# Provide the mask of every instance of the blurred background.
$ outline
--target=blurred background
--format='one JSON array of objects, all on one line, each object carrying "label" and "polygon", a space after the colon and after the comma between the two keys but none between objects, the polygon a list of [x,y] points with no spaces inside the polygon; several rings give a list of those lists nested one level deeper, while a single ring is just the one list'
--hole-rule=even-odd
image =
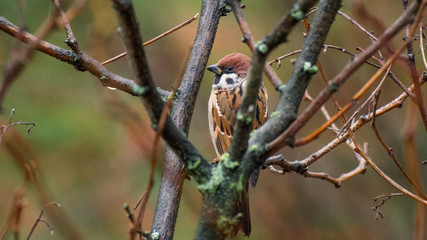
[{"label": "blurred background", "polygon": [[[22,237],[26,237],[43,207],[40,201],[40,190],[52,200],[61,204],[59,210],[54,206],[46,207],[62,215],[61,219],[43,216],[54,229],[54,235],[50,236],[48,227],[40,223],[31,239],[65,239],[68,234],[59,224],[76,230],[87,239],[123,239],[128,237],[129,221],[123,208],[124,202],[133,207],[146,188],[148,177],[153,135],[147,115],[139,99],[125,93],[102,87],[99,81],[89,73],[76,71],[72,66],[38,52],[14,83],[5,98],[0,115],[3,124],[8,121],[11,109],[15,109],[13,121],[27,121],[37,123],[28,136],[25,126],[15,126],[7,132],[0,147],[0,228],[6,224],[18,191],[24,204],[19,229]],[[305,178],[296,174],[275,175],[266,170],[262,172],[257,187],[250,192],[253,231],[250,239],[412,239],[414,227],[415,202],[406,196],[393,197],[381,208],[384,218],[376,221],[373,200],[376,196],[398,191],[368,167],[367,172],[344,182],[340,189],[325,181]],[[117,20],[110,1],[91,0],[86,2],[71,24],[81,49],[96,59],[103,61],[125,51],[117,30]],[[198,20],[145,48],[155,82],[166,91],[171,89],[196,33]],[[134,2],[144,41],[149,40],[200,12],[201,1],[138,0]],[[378,37],[382,31],[381,26],[372,21],[367,14],[377,17],[384,26],[389,26],[404,11],[401,4],[384,0],[345,1],[341,10]],[[263,1],[246,0],[244,12],[256,40],[263,38],[289,8],[292,1],[269,0]],[[189,138],[208,160],[216,156],[208,132],[207,105],[213,77],[208,71],[203,80],[193,118]],[[402,107],[377,118],[378,129],[401,163],[406,166],[402,134],[411,105],[408,99]],[[199,216],[201,199],[194,181],[186,181],[184,188],[174,239],[189,239],[193,237]],[[208,64],[214,64],[224,55],[234,52],[250,54],[247,46],[241,42],[241,33],[232,13],[221,19],[212,53]],[[356,54],[355,46],[366,48],[371,42],[366,35],[344,18],[337,16],[326,43],[344,48]],[[379,142],[368,124],[355,134],[360,143],[369,142],[369,156],[391,177],[405,187],[412,190]],[[342,144],[310,167],[310,171],[321,171],[336,177],[355,168],[358,164],[351,149]],[[32,0],[24,1],[23,20],[28,31],[33,34],[54,9],[50,0]],[[366,82],[376,69],[366,65],[357,71],[336,95],[341,105],[346,104],[354,93]],[[350,56],[332,49],[327,49],[319,56],[327,77],[332,78],[351,60]],[[302,160],[332,140],[335,133],[326,131],[317,141],[294,149],[286,148],[281,151],[288,160]],[[303,47],[305,27],[299,23],[286,43],[271,54],[270,60]],[[143,222],[143,229],[150,231],[161,174],[164,144],[162,145],[155,177],[155,184]],[[1,31],[0,36],[0,68],[5,68],[17,43],[15,39]],[[0,15],[17,25],[21,22],[16,1],[0,0]],[[379,102],[380,107],[400,95],[401,90],[388,78],[383,86]],[[426,133],[417,115],[417,153],[419,162],[427,159]],[[127,58],[106,65],[108,69],[124,77],[133,78]],[[408,87],[412,82],[406,66],[400,62],[391,71]],[[296,137],[303,137],[325,122],[323,116],[318,113]],[[66,35],[64,29],[56,29],[45,40],[64,48]],[[294,56],[283,60],[277,72],[284,82],[289,78]],[[36,168],[38,185],[26,183],[23,161]],[[318,73],[309,85],[309,92],[314,97],[325,85]],[[277,104],[278,95],[269,82],[264,81],[269,93],[269,106],[271,113]],[[424,72],[417,40],[414,51],[419,73]],[[403,31],[392,42],[395,47],[402,43]],[[425,186],[427,166],[419,165]],[[337,112],[330,101],[326,107],[332,113]],[[66,10],[74,1],[62,1]],[[11,233],[5,239],[14,239]]]}]

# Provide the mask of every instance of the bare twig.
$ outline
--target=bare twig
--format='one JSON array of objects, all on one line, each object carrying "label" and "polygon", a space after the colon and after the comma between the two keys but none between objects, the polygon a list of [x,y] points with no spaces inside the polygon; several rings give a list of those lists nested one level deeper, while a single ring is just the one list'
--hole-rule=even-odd
[{"label": "bare twig", "polygon": [[[405,177],[411,184],[411,186],[415,188],[419,195],[423,195],[423,190],[416,184],[408,174],[401,164],[400,164],[395,155],[392,148],[388,147],[380,135],[376,126],[376,118],[374,114],[372,119],[371,126],[377,138],[383,147],[388,153],[388,155],[392,158],[394,162],[402,173],[403,173]],[[374,94],[373,103],[374,101],[373,108],[373,112],[375,112],[377,107],[378,99],[380,91],[375,91]]]},{"label": "bare twig", "polygon": [[27,132],[27,134],[30,134],[31,129],[37,125],[33,122],[24,122],[20,121],[16,122],[12,122],[12,118],[15,111],[15,109],[12,109],[11,112],[9,119],[9,121],[7,125],[4,125],[0,126],[0,144],[2,141],[3,137],[9,128],[16,125],[28,125],[31,127],[28,127]]},{"label": "bare twig", "polygon": [[[305,172],[307,167],[331,151],[335,148],[342,143],[346,142],[350,135],[350,132],[354,132],[373,119],[374,115],[374,112],[362,116],[349,127],[343,134],[339,134],[336,138],[316,152],[312,154],[308,157],[300,161],[293,161],[291,162],[285,159],[281,155],[270,157],[265,161],[264,166],[275,165],[279,166],[284,169],[280,173],[290,172],[293,171],[299,173]],[[403,103],[404,100],[408,97],[406,93],[402,93],[402,94],[387,104],[380,108],[375,111],[375,115],[377,117],[382,115],[392,110],[392,109],[400,107]],[[412,85],[409,89],[411,91],[415,90]],[[359,161],[359,166],[361,166],[361,161],[357,160]],[[358,158],[359,154],[355,157]]]},{"label": "bare twig", "polygon": [[[392,79],[404,92],[408,94],[409,97],[413,98],[415,97],[414,94],[409,91],[408,90],[400,80],[390,71],[388,75],[392,78]],[[376,58],[375,56],[371,56],[372,60],[373,59],[382,65],[384,65],[384,60]],[[363,52],[365,50],[359,46],[356,46],[356,50]],[[380,68],[380,66],[377,67]]]},{"label": "bare twig", "polygon": [[137,85],[133,80],[127,79],[113,73],[104,67],[103,67],[101,63],[84,53],[81,53],[81,58],[75,58],[72,51],[64,49],[42,40],[27,32],[22,32],[22,38],[18,38],[20,33],[20,29],[1,16],[0,17],[0,29],[12,36],[25,43],[32,44],[36,44],[35,49],[40,51],[59,60],[69,63],[79,69],[85,69],[95,76],[98,77],[103,86],[115,88],[133,95],[137,95],[134,90]]},{"label": "bare twig", "polygon": [[[370,78],[360,90],[353,96],[351,101],[347,103],[344,107],[340,108],[338,108],[339,111],[320,127],[314,131],[314,132],[307,136],[301,139],[295,141],[294,145],[299,146],[307,143],[315,139],[333,123],[355,104],[363,95],[375,82],[378,78],[381,73],[385,70],[386,72],[383,77],[382,79],[384,80],[390,70],[391,66],[386,69],[383,67],[381,68],[376,73],[375,75]],[[351,117],[349,121],[351,121]],[[387,61],[390,62],[391,64],[391,61]]]},{"label": "bare twig", "polygon": [[[359,55],[357,59],[345,67],[335,78],[331,80],[328,87],[322,90],[320,94],[316,98],[299,116],[291,125],[287,130],[274,140],[268,144],[269,149],[268,153],[273,153],[288,143],[288,139],[296,134],[305,124],[330,97],[348,78],[358,68],[377,50],[392,38],[408,22],[412,19],[412,15],[417,11],[419,2],[414,1],[406,12],[405,12],[383,33],[379,39],[366,49],[366,51]],[[392,61],[393,57],[388,60],[389,63],[384,65],[378,73],[384,71]],[[348,109],[341,110],[335,117],[336,118]],[[403,44],[399,52],[407,45]],[[364,92],[363,88],[360,92]]]},{"label": "bare twig", "polygon": [[422,1],[422,4],[421,4],[414,21],[410,28],[407,25],[406,36],[406,42],[408,42],[408,61],[406,61],[411,73],[413,83],[415,87],[415,91],[414,92],[416,97],[415,102],[417,106],[424,124],[424,127],[427,131],[427,111],[421,86],[422,79],[426,77],[425,74],[419,76],[416,68],[413,51],[413,45],[410,43],[412,42],[414,33],[417,27],[417,24],[421,21],[424,9],[427,3],[427,1]]},{"label": "bare twig", "polygon": [[[253,52],[255,51],[255,40],[252,34],[248,24],[244,16],[240,3],[240,1],[232,0],[227,0],[226,2],[230,5],[236,18],[237,23],[238,23],[243,35],[243,42],[244,42],[248,45],[249,49]],[[276,89],[283,84],[283,83],[278,76],[275,71],[271,68],[270,64],[265,63],[264,72],[267,77]]]},{"label": "bare twig", "polygon": [[[148,41],[143,43],[143,46],[146,46],[168,35],[178,30],[191,23],[197,19],[199,14],[197,13],[196,15],[175,27],[163,33]],[[124,52],[120,54],[101,63],[103,64],[101,65],[105,65],[117,60],[127,55],[127,52]]]},{"label": "bare twig", "polygon": [[381,210],[380,209],[388,200],[395,196],[403,196],[403,193],[390,193],[392,194],[384,195],[380,195],[374,198],[373,203],[376,203],[378,200],[383,199],[378,204],[373,207],[371,207],[372,210],[376,212],[375,219],[376,220],[378,220],[380,216],[382,220],[384,217]]},{"label": "bare twig", "polygon": [[80,55],[81,53],[78,42],[77,41],[75,37],[69,22],[68,18],[65,13],[60,4],[59,0],[52,0],[52,2],[59,13],[62,19],[67,36],[67,38],[65,41],[66,44],[73,50],[76,55]]},{"label": "bare twig", "polygon": [[406,195],[419,202],[425,205],[427,205],[427,198],[425,195],[421,196],[416,195],[411,192],[400,185],[382,171],[374,162],[359,149],[356,149],[355,152],[361,155],[368,163],[379,175],[393,186]]},{"label": "bare twig", "polygon": [[41,210],[39,215],[32,227],[26,239],[29,240],[31,237],[39,222],[41,222],[45,224],[49,229],[51,235],[53,235],[54,231],[53,227],[46,221],[43,219],[42,218],[42,217],[44,213],[44,208],[45,208],[51,205],[54,205],[58,207],[62,206],[59,203],[55,202],[52,202],[45,204]]}]

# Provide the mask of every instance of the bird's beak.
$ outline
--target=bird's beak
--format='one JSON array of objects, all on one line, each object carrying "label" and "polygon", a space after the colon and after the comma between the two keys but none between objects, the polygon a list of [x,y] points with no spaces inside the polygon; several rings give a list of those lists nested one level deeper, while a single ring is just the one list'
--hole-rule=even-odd
[{"label": "bird's beak", "polygon": [[208,70],[218,75],[222,74],[222,70],[218,67],[218,64],[213,64],[215,65],[208,66],[207,69]]}]

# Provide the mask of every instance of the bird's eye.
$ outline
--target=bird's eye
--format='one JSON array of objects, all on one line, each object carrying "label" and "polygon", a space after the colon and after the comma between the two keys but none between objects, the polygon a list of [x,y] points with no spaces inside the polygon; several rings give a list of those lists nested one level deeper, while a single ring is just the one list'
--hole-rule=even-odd
[{"label": "bird's eye", "polygon": [[233,71],[233,67],[232,66],[228,66],[227,69],[228,73],[229,72]]}]

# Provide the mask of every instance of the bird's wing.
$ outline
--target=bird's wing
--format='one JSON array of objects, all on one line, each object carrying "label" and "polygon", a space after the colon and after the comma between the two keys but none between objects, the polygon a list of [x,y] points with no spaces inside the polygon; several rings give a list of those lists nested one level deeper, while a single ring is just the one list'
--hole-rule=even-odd
[{"label": "bird's wing", "polygon": [[267,92],[263,83],[262,82],[258,93],[258,95],[256,105],[255,114],[255,118],[253,122],[253,129],[257,129],[258,128],[267,121],[268,117],[268,108],[267,104],[268,98]]},{"label": "bird's wing", "polygon": [[[237,113],[242,100],[243,90],[243,83],[235,88],[230,90],[220,90],[216,89],[212,90],[209,102],[209,124],[211,137],[218,157],[225,153],[230,146],[233,136]],[[258,95],[255,112],[255,118],[253,122],[253,128],[256,129],[260,127],[268,118],[268,111],[267,102],[268,98],[266,90],[263,84],[261,84]]]},{"label": "bird's wing", "polygon": [[209,105],[210,112],[209,113],[209,119],[210,131],[213,143],[218,157],[225,153],[230,146],[234,131],[234,127],[236,119],[236,115],[241,102],[242,90],[242,85],[240,85],[235,88],[227,91],[214,89],[211,94]]}]

